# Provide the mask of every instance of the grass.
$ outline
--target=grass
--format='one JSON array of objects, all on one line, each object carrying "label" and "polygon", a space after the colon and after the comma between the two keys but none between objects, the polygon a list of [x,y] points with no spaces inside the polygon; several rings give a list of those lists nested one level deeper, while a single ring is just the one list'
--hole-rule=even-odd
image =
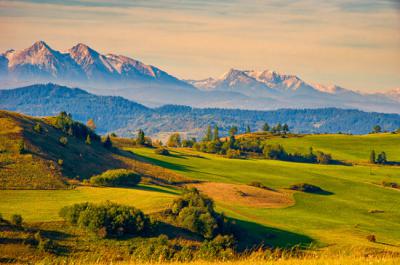
[{"label": "grass", "polygon": [[[156,164],[173,170],[190,178],[198,180],[218,182],[247,184],[254,181],[260,182],[265,186],[277,189],[287,188],[294,184],[303,182],[313,184],[332,194],[327,195],[300,193],[295,194],[296,205],[282,209],[261,209],[253,207],[245,207],[233,204],[218,203],[218,208],[236,219],[311,237],[320,245],[335,247],[361,246],[366,247],[386,247],[400,249],[400,209],[396,206],[400,204],[400,191],[383,187],[379,185],[383,179],[399,182],[400,167],[396,166],[356,165],[352,166],[336,165],[324,165],[265,160],[241,160],[227,159],[220,156],[195,152],[191,150],[181,149],[172,152],[172,156],[162,156],[154,154],[152,150],[143,148],[132,150],[138,155]],[[266,242],[281,245],[284,241],[296,240],[296,237],[287,236],[283,233],[280,238],[272,239]],[[379,243],[370,243],[365,237],[370,234],[375,234]],[[370,209],[377,209],[384,212],[376,214],[370,213]],[[299,145],[303,145],[302,138],[295,138],[300,140]],[[393,157],[397,157],[398,153],[393,153]],[[337,136],[332,136],[333,141]]]},{"label": "grass", "polygon": [[268,143],[275,144],[282,144],[287,151],[292,153],[295,152],[306,153],[309,151],[309,147],[313,147],[314,150],[319,150],[332,155],[334,159],[349,161],[349,162],[364,163],[368,162],[371,150],[375,150],[377,153],[380,152],[385,151],[389,161],[400,161],[400,152],[399,148],[400,144],[400,134],[384,133],[378,133],[380,134],[356,135],[332,134],[326,135],[308,135],[297,137],[293,137],[285,138],[275,137],[268,140]]},{"label": "grass", "polygon": [[0,213],[2,213],[4,218],[9,219],[12,214],[16,213],[22,215],[25,221],[30,222],[39,222],[58,221],[62,220],[58,215],[59,210],[64,206],[82,202],[102,202],[108,200],[118,203],[130,205],[143,210],[146,213],[152,213],[167,208],[177,193],[174,189],[148,185],[139,185],[138,187],[132,188],[113,188],[91,187],[79,187],[73,190],[0,190]]},{"label": "grass", "polygon": [[[113,264],[122,265],[137,265],[141,264],[146,265],[158,265],[162,264],[175,265],[246,265],[250,264],[255,265],[329,265],[363,265],[367,264],[372,265],[396,265],[400,263],[400,258],[396,257],[346,257],[340,256],[338,257],[308,258],[294,258],[274,260],[257,260],[249,259],[229,261],[203,261],[181,262],[174,262],[166,263],[160,262],[152,263],[134,262],[136,261],[126,262],[113,262]],[[76,265],[85,264],[97,265],[110,264],[108,263],[99,262],[93,263],[79,262],[80,261],[71,263]],[[41,264],[50,264],[45,262],[40,263]],[[68,263],[62,263],[65,264],[70,264]]]}]

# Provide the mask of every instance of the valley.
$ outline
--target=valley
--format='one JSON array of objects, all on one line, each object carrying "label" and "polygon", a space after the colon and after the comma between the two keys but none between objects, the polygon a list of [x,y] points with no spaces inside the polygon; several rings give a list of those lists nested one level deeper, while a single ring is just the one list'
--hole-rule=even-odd
[{"label": "valley", "polygon": [[[14,256],[19,253],[36,260],[52,258],[60,262],[79,260],[84,263],[118,261],[129,261],[132,257],[131,248],[135,249],[141,238],[150,245],[162,239],[164,233],[178,249],[184,246],[195,247],[208,241],[197,233],[184,229],[185,225],[169,217],[167,213],[173,203],[186,193],[185,189],[196,187],[200,192],[214,201],[216,212],[223,213],[232,223],[239,253],[245,249],[263,246],[267,249],[290,249],[295,246],[303,250],[305,255],[336,255],[328,253],[343,253],[348,249],[370,255],[381,253],[400,253],[400,229],[400,213],[397,206],[400,202],[399,184],[400,137],[399,133],[380,133],[360,135],[326,134],[322,135],[278,134],[267,132],[258,132],[236,135],[236,139],[258,139],[272,145],[280,144],[288,152],[306,153],[310,148],[330,154],[339,163],[324,164],[266,159],[261,156],[249,156],[229,159],[226,155],[207,153],[186,147],[168,147],[167,155],[156,152],[160,147],[138,145],[138,139],[111,137],[112,150],[104,145],[105,138],[98,140],[93,136],[90,144],[74,132],[64,132],[59,122],[62,117],[70,125],[69,116],[38,118],[2,111],[0,121],[4,125],[0,137],[0,172],[4,189],[0,191],[0,212],[3,220],[12,220],[14,214],[22,215],[24,230],[6,223],[0,224],[0,244],[5,247],[0,252],[1,259],[25,262],[25,258]],[[126,236],[122,239],[100,238],[81,227],[75,227],[64,221],[59,212],[63,207],[86,202],[98,204],[108,202],[138,208],[157,222],[156,230],[144,237]],[[106,170],[117,168],[133,170],[141,175],[141,184],[131,187],[106,187],[95,185],[88,178]],[[57,252],[47,251],[36,253],[35,247],[20,243],[37,230],[56,245]],[[378,152],[385,151],[388,164],[372,164],[369,159],[372,148]],[[320,192],[295,191],[292,186],[301,183],[311,184],[321,189]],[[43,164],[40,172],[33,171],[38,163]],[[22,154],[18,144],[22,140],[25,144]],[[57,141],[63,137],[68,139],[66,145]],[[178,251],[170,257],[177,257],[184,253]],[[389,186],[383,183],[395,183]],[[98,164],[100,158],[105,160]],[[373,235],[374,240],[367,239]],[[201,253],[193,252],[195,256]]]}]

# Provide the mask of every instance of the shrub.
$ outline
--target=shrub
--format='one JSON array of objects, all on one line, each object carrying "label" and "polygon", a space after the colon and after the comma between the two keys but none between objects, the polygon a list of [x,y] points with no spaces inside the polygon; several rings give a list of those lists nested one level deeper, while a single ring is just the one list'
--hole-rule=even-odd
[{"label": "shrub", "polygon": [[42,127],[40,123],[36,123],[33,128],[34,131],[38,133],[41,133],[42,131]]},{"label": "shrub", "polygon": [[169,261],[173,259],[178,250],[177,246],[168,240],[168,237],[163,234],[155,238],[152,238],[146,241],[141,240],[140,244],[131,245],[130,250],[130,254],[136,257],[140,257],[142,261],[143,260],[156,262]]},{"label": "shrub", "polygon": [[226,152],[226,157],[231,159],[240,158],[240,152],[239,150],[229,149]]},{"label": "shrub", "polygon": [[22,225],[23,219],[21,215],[17,214],[13,214],[11,217],[11,222],[13,225],[20,226]]},{"label": "shrub", "polygon": [[271,190],[270,188],[264,185],[260,182],[255,182],[255,181],[250,183],[247,185],[263,189],[270,190]]},{"label": "shrub", "polygon": [[371,234],[372,235],[369,235],[366,237],[368,241],[372,242],[376,242],[376,238],[375,235]]},{"label": "shrub", "polygon": [[127,235],[140,235],[150,231],[151,225],[149,218],[141,211],[133,207],[108,202],[101,204],[83,203],[65,207],[61,209],[60,216],[70,223],[87,229],[95,233],[100,237],[120,236]]},{"label": "shrub", "polygon": [[23,139],[22,139],[18,141],[18,147],[17,145],[18,149],[18,153],[20,154],[24,154],[26,150],[25,145],[25,143]]},{"label": "shrub", "polygon": [[317,163],[322,164],[330,164],[332,162],[332,158],[330,154],[326,154],[320,151],[317,151],[316,153],[316,157]]},{"label": "shrub", "polygon": [[235,257],[235,241],[233,236],[229,235],[218,235],[212,240],[208,241],[208,240],[204,241],[200,247],[198,255],[200,259],[220,259],[224,260],[231,259]]},{"label": "shrub", "polygon": [[161,147],[155,149],[155,153],[161,155],[166,155],[166,156],[170,154],[168,150],[168,149]]},{"label": "shrub", "polygon": [[68,142],[68,141],[67,137],[63,136],[59,138],[59,142],[62,146],[66,146]]},{"label": "shrub", "polygon": [[386,181],[382,181],[382,185],[385,187],[398,188],[400,188],[400,185],[398,183],[394,182]]},{"label": "shrub", "polygon": [[303,183],[299,183],[301,184],[296,184],[291,186],[290,189],[293,190],[305,192],[310,193],[319,193],[323,191],[320,187],[311,184]]},{"label": "shrub", "polygon": [[214,209],[214,202],[209,198],[200,194],[197,189],[192,189],[188,190],[185,190],[181,198],[176,199],[171,206],[171,213],[178,225],[179,225],[193,232],[201,235],[205,238],[212,238],[218,234],[227,234],[231,232],[231,224],[225,217],[223,214],[218,214]]},{"label": "shrub", "polygon": [[141,176],[133,171],[124,169],[116,169],[112,170],[108,170],[99,175],[93,176],[90,179],[90,183],[95,185],[104,186],[116,187],[121,186],[135,186],[140,182],[141,178]]},{"label": "shrub", "polygon": [[58,159],[58,161],[57,162],[59,166],[63,166],[64,161],[62,160],[64,159]]}]

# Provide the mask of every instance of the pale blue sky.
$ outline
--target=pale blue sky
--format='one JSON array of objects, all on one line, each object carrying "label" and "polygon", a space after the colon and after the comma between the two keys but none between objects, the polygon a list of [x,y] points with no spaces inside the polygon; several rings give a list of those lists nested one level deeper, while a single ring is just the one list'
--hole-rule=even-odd
[{"label": "pale blue sky", "polygon": [[300,1],[288,0],[263,1],[259,0],[233,0],[219,1],[181,0],[153,1],[143,0],[129,1],[125,0],[111,1],[92,0],[88,1],[71,0],[67,1],[4,1],[0,0],[0,51],[12,48],[19,49],[27,47],[37,40],[44,40],[55,49],[64,50],[82,41],[102,53],[115,53],[129,56],[157,66],[180,78],[205,78],[209,76],[219,76],[230,68],[263,70],[272,69],[282,72],[296,74],[307,81],[328,84],[336,84],[353,89],[365,91],[380,91],[400,86],[400,5],[398,0],[346,0],[331,1],[305,0]]}]

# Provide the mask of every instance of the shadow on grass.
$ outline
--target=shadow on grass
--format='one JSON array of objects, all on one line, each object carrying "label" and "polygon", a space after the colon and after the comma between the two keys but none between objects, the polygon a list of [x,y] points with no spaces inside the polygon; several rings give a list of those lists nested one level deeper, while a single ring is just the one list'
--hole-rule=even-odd
[{"label": "shadow on grass", "polygon": [[186,172],[191,171],[188,166],[179,165],[174,163],[168,162],[158,159],[141,155],[134,153],[135,158],[137,158],[142,161],[149,162],[155,165],[157,165],[171,170],[184,171]]},{"label": "shadow on grass", "polygon": [[242,250],[256,248],[260,246],[276,248],[291,248],[295,246],[307,247],[315,241],[308,236],[292,232],[270,227],[265,226],[254,222],[241,220],[237,219],[231,219],[235,224],[234,226],[235,234],[238,240],[238,244],[239,250]]},{"label": "shadow on grass", "polygon": [[147,191],[151,191],[165,193],[175,195],[179,195],[180,193],[176,191],[162,189],[155,186],[142,186],[142,185],[140,186],[132,187],[132,189]]}]

